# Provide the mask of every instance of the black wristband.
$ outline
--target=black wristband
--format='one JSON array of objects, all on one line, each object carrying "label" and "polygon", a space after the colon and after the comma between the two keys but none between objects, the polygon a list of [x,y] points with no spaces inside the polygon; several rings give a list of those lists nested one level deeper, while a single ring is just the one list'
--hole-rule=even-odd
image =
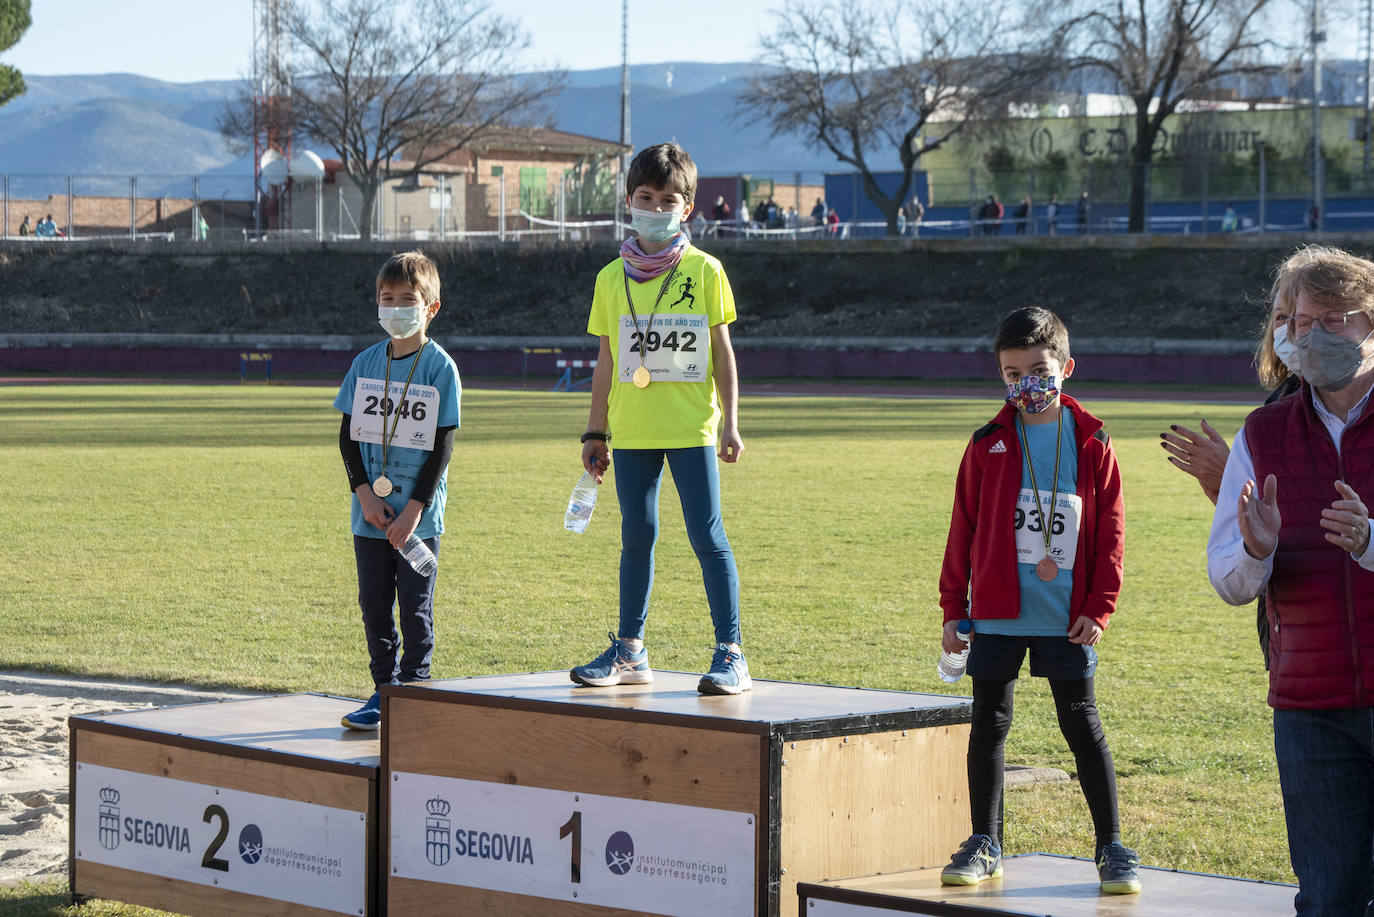
[{"label": "black wristband", "polygon": [[589,440],[597,440],[609,444],[612,436],[608,433],[599,431],[587,431],[580,437],[580,442],[584,444]]}]

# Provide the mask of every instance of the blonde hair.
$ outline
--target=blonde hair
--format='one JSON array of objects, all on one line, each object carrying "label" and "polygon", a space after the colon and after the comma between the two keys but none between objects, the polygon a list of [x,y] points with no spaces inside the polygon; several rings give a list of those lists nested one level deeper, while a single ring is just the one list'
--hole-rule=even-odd
[{"label": "blonde hair", "polygon": [[1273,351],[1274,314],[1280,311],[1290,316],[1295,312],[1297,299],[1304,294],[1316,303],[1336,309],[1365,311],[1374,322],[1374,262],[1334,247],[1321,245],[1307,245],[1297,249],[1275,270],[1269,298],[1270,306],[1255,358],[1256,371],[1261,383],[1268,388],[1275,388],[1291,374]]},{"label": "blonde hair", "polygon": [[393,254],[383,265],[376,278],[376,291],[379,295],[384,287],[404,283],[419,293],[425,306],[429,306],[440,299],[440,280],[436,265],[425,255],[417,250]]}]

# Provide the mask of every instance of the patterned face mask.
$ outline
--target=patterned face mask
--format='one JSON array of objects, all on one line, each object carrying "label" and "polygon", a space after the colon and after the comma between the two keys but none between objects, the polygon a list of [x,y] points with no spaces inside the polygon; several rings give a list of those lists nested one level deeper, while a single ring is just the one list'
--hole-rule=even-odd
[{"label": "patterned face mask", "polygon": [[1026,376],[1007,384],[1008,395],[1006,400],[1028,414],[1037,414],[1048,408],[1059,394],[1056,376],[1033,376]]}]

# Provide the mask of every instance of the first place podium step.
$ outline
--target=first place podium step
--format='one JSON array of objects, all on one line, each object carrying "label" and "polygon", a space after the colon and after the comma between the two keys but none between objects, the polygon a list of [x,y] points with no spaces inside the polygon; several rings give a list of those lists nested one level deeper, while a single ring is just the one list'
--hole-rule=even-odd
[{"label": "first place podium step", "polygon": [[649,914],[677,917],[770,917],[797,913],[796,883],[858,874],[941,863],[967,832],[965,758],[970,710],[964,698],[755,680],[752,691],[736,696],[703,696],[696,690],[700,675],[657,671],[652,685],[587,688],[574,685],[562,671],[461,679],[383,688],[382,795],[387,906],[392,914],[519,914],[525,917]]},{"label": "first place podium step", "polygon": [[1119,895],[1101,893],[1095,864],[1087,859],[1049,854],[1028,854],[1004,857],[1004,875],[975,886],[942,886],[939,867],[799,886],[800,908],[789,913],[805,917],[895,917],[914,914],[941,917],[1261,917],[1293,914],[1297,886],[1147,867],[1141,867],[1141,894]]}]

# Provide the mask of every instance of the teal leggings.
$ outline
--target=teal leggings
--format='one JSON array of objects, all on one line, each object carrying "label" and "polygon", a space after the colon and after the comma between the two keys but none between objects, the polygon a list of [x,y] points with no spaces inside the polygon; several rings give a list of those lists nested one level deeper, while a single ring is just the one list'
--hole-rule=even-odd
[{"label": "teal leggings", "polygon": [[622,548],[620,564],[620,606],[619,637],[643,639],[654,570],[654,548],[658,532],[658,501],[665,456],[679,494],[689,540],[699,560],[717,643],[740,643],[740,625],[737,566],[722,522],[717,458],[713,446],[668,449],[615,449],[612,462],[622,518]]}]

